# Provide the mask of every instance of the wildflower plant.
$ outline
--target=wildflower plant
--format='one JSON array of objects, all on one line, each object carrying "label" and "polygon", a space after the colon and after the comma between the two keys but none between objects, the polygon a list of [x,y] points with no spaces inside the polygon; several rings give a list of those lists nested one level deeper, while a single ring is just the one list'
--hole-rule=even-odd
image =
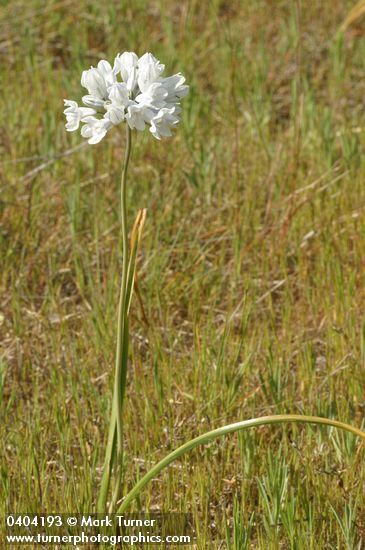
[{"label": "wildflower plant", "polygon": [[[120,192],[122,247],[122,272],[118,312],[115,370],[112,409],[103,472],[97,506],[97,512],[124,512],[145,486],[171,463],[185,453],[218,437],[240,430],[285,422],[297,422],[330,426],[347,431],[365,440],[365,433],[357,428],[333,419],[293,414],[265,416],[230,424],[203,434],[187,442],[166,456],[144,475],[120,502],[123,473],[123,407],[126,387],[129,335],[128,328],[129,312],[133,290],[137,254],[146,215],[145,208],[139,211],[132,229],[129,246],[126,210],[126,196],[127,174],[131,151],[133,130],[142,131],[147,128],[156,139],[171,137],[181,114],[181,101],[190,91],[181,72],[169,77],[163,76],[165,66],[149,52],[139,57],[133,52],[125,52],[116,56],[112,67],[108,61],[102,60],[96,66],[82,72],[81,83],[88,93],[82,97],[83,106],[72,100],[65,100],[66,131],[76,131],[81,127],[81,135],[92,145],[99,143],[114,126],[125,123],[126,133],[126,145]],[[108,502],[108,498],[113,473],[114,477],[114,488]]]}]

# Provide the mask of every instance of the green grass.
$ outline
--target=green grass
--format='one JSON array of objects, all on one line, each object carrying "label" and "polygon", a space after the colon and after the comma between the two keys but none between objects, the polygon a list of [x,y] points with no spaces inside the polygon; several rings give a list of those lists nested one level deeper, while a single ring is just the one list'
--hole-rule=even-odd
[{"label": "green grass", "polygon": [[[129,178],[128,211],[130,228],[139,207],[148,209],[138,268],[138,284],[143,310],[135,294],[132,305],[130,358],[125,413],[126,492],[146,469],[189,438],[224,424],[265,414],[302,413],[331,417],[362,427],[365,413],[365,319],[364,310],[365,186],[365,46],[364,19],[357,20],[343,36],[337,32],[354,2],[334,0],[308,2],[257,0],[213,0],[209,2],[167,0],[122,2],[16,0],[0,5],[0,96],[0,402],[0,504],[4,512],[90,512],[97,498],[111,403],[117,304],[121,270],[118,189],[125,144],[123,131],[114,130],[99,146],[79,147],[82,137],[65,133],[62,99],[81,97],[80,70],[124,50],[151,51],[165,63],[169,73],[181,69],[192,89],[184,103],[183,120],[174,140],[158,142],[146,133],[136,136]],[[199,532],[197,548],[262,549],[362,548],[365,543],[365,453],[352,436],[317,427],[286,425],[231,435],[185,456],[145,490],[133,509],[193,512]]]}]

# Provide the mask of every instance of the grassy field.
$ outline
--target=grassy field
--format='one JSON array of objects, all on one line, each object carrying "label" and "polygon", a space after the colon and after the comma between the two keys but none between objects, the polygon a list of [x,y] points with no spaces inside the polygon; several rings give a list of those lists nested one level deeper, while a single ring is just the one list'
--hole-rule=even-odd
[{"label": "grassy field", "polygon": [[[129,225],[141,206],[149,209],[138,265],[138,290],[132,305],[130,360],[125,417],[126,491],[145,470],[186,439],[224,424],[266,414],[303,413],[335,418],[362,427],[365,414],[365,216],[365,21],[359,17],[343,34],[338,30],[355,2],[351,0],[210,0],[99,1],[93,0],[16,0],[0,3],[0,114],[0,442],[0,506],[4,512],[85,512],[93,510],[98,492],[110,410],[115,344],[115,324],[121,265],[118,185],[125,144],[124,133],[115,129],[99,146],[84,146],[81,137],[64,131],[63,98],[81,98],[80,71],[125,50],[151,51],[167,65],[167,73],[182,71],[192,89],[183,106],[183,120],[174,139],[158,142],[147,133],[135,136],[128,190]],[[356,549],[365,548],[365,451],[354,437],[330,429],[289,424],[232,435],[189,454],[152,483],[131,510],[187,511],[194,514],[198,531],[197,548],[260,549]]]}]

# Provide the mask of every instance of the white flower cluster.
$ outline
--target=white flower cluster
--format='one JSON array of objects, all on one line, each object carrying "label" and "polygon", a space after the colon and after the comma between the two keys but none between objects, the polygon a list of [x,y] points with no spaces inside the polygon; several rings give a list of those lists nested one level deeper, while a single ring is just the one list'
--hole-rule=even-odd
[{"label": "white flower cluster", "polygon": [[79,107],[76,101],[64,100],[67,131],[76,131],[82,122],[81,134],[91,144],[95,144],[101,141],[109,129],[123,121],[127,122],[131,129],[144,130],[147,123],[150,125],[150,132],[158,139],[172,135],[171,130],[178,124],[181,111],[180,100],[188,94],[189,86],[184,84],[185,80],[181,73],[168,77],[162,77],[165,66],[150,53],[146,53],[140,58],[133,52],[125,52],[116,56],[113,68],[108,61],[101,60],[96,68],[92,67],[82,72],[81,83],[88,91],[88,95],[83,96],[82,100],[86,107]]}]

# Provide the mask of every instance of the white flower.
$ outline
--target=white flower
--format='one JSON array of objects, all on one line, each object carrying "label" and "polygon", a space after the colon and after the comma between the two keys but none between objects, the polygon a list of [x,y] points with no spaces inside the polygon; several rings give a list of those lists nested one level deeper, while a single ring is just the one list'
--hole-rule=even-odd
[{"label": "white flower", "polygon": [[168,95],[168,92],[165,88],[160,82],[154,82],[148,87],[146,91],[138,95],[135,99],[136,103],[145,104],[157,108],[163,108],[166,104],[166,99]]},{"label": "white flower", "polygon": [[169,77],[162,77],[165,66],[149,52],[138,58],[134,52],[125,52],[116,56],[113,69],[108,61],[100,60],[96,68],[92,67],[82,72],[81,85],[87,89],[88,94],[82,97],[82,102],[88,107],[79,107],[75,101],[65,100],[66,130],[71,131],[77,130],[83,121],[81,135],[92,144],[98,143],[112,127],[124,121],[132,128],[142,132],[148,124],[151,132],[158,140],[172,135],[172,129],[179,123],[180,105],[180,100],[188,94],[189,88],[185,83],[185,78],[179,73]]},{"label": "white flower", "polygon": [[137,55],[133,52],[125,52],[122,54],[118,54],[114,62],[114,73],[117,75],[119,72],[123,81],[126,85],[129,92],[133,91],[137,80],[137,69],[138,59]]},{"label": "white flower", "polygon": [[125,107],[114,103],[109,103],[105,105],[106,112],[104,116],[107,119],[114,125],[116,125],[123,121],[125,118]]},{"label": "white flower", "polygon": [[141,91],[141,92],[145,92],[152,83],[155,82],[164,70],[165,66],[158,61],[151,53],[145,53],[138,61],[138,85]]},{"label": "white flower", "polygon": [[63,111],[66,117],[66,131],[74,131],[78,129],[80,124],[84,117],[90,116],[95,114],[96,112],[94,109],[83,107],[78,106],[77,102],[70,100],[64,100],[64,104],[67,108]]},{"label": "white flower", "polygon": [[102,59],[98,64],[97,68],[92,67],[88,70],[83,71],[81,79],[81,85],[87,89],[90,95],[84,96],[83,101],[85,104],[97,107],[103,107],[104,101],[108,99],[108,93],[107,89],[115,82],[116,78],[112,68],[108,62]]},{"label": "white flower", "polygon": [[119,105],[123,105],[125,107],[129,106],[130,101],[129,92],[127,87],[125,83],[116,82],[108,88],[108,94],[109,100]]},{"label": "white flower", "polygon": [[86,95],[82,97],[82,100],[84,104],[94,108],[97,109],[104,108],[105,102],[105,100],[91,95]]},{"label": "white flower", "polygon": [[145,124],[150,122],[154,115],[154,111],[145,104],[134,104],[129,107],[126,115],[126,119],[131,129],[136,129],[142,132],[145,128]]},{"label": "white flower", "polygon": [[167,95],[166,100],[169,104],[177,101],[184,97],[188,94],[189,90],[189,86],[185,85],[184,86],[185,78],[180,72],[172,76],[164,78],[164,77],[159,78],[159,81],[167,91]]},{"label": "white flower", "polygon": [[172,128],[178,124],[179,120],[178,114],[180,114],[181,110],[179,107],[175,106],[170,108],[164,108],[160,109],[158,113],[151,121],[151,126],[150,131],[157,139],[161,139],[161,137],[168,137],[172,136],[171,128]]},{"label": "white flower", "polygon": [[81,135],[85,138],[87,138],[89,144],[96,144],[100,142],[106,134],[109,129],[111,128],[112,124],[110,120],[104,118],[102,119],[98,119],[94,116],[85,117],[84,121],[86,124],[82,127],[81,131]]},{"label": "white flower", "polygon": [[101,60],[98,64],[97,68],[99,72],[103,77],[107,86],[107,87],[112,85],[116,80],[116,78],[113,69],[108,61],[104,60]]},{"label": "white flower", "polygon": [[108,88],[109,101],[105,102],[105,107],[106,111],[105,117],[107,118],[115,125],[119,123],[124,120],[125,116],[125,111],[128,106],[131,102],[129,98],[129,95],[127,87],[125,83],[116,82],[112,86]]}]

